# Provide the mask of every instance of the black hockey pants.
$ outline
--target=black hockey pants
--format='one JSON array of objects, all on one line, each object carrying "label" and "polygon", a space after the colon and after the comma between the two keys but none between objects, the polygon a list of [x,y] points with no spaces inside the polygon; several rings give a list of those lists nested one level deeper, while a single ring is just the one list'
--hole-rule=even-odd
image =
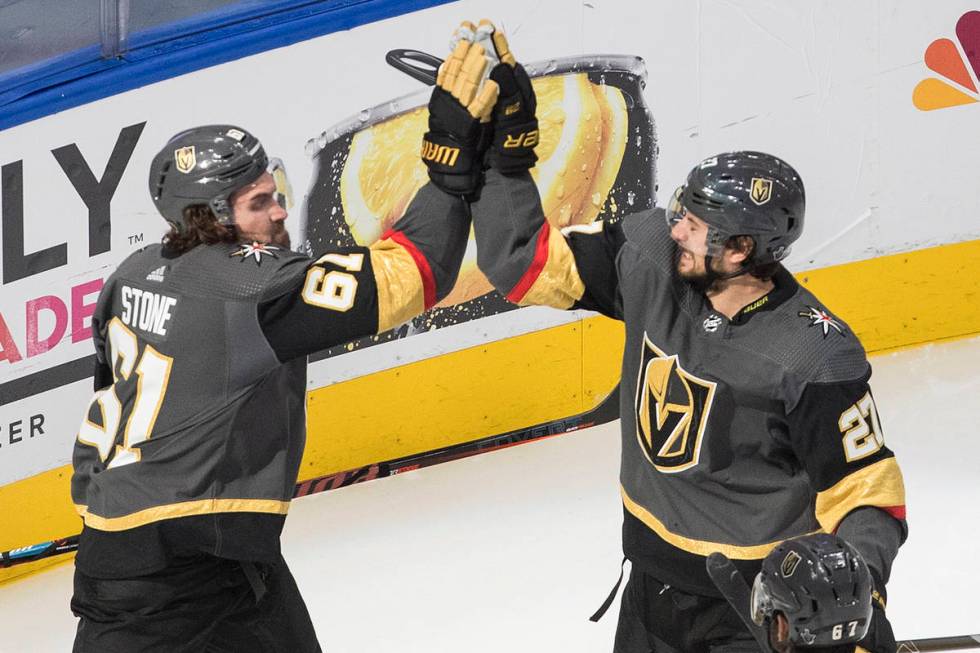
[{"label": "black hockey pants", "polygon": [[734,611],[724,599],[688,594],[666,585],[648,575],[633,569],[623,593],[613,653],[758,653],[759,647]]},{"label": "black hockey pants", "polygon": [[73,651],[77,653],[153,652],[168,653],[286,653],[320,652],[311,618],[284,559],[270,565],[246,563],[201,555],[177,560],[167,568],[145,576],[114,580],[90,578],[75,570],[72,611],[80,618]]}]

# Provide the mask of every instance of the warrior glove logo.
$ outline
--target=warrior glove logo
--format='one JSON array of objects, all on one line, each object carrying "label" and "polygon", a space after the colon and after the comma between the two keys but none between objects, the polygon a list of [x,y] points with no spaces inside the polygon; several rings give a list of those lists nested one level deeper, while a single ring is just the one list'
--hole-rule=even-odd
[{"label": "warrior glove logo", "polygon": [[753,178],[751,184],[750,197],[753,202],[758,205],[763,205],[770,201],[772,193],[773,180],[765,178]]},{"label": "warrior glove logo", "polygon": [[186,146],[178,149],[174,151],[175,164],[178,171],[182,173],[188,173],[196,167],[196,153],[195,146]]},{"label": "warrior glove logo", "polygon": [[638,379],[635,405],[637,438],[644,453],[654,467],[663,473],[677,473],[698,464],[701,446],[717,384],[697,377],[682,369],[676,355],[668,356],[645,337]]},{"label": "warrior glove logo", "polygon": [[443,145],[438,145],[423,139],[421,154],[421,158],[426,161],[432,161],[443,165],[450,168],[454,166],[460,153],[460,148]]}]

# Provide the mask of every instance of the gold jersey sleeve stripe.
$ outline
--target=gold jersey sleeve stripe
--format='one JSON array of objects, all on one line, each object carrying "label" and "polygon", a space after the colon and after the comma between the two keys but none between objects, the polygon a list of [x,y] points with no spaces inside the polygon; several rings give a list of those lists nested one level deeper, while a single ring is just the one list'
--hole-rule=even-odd
[{"label": "gold jersey sleeve stripe", "polygon": [[572,252],[564,236],[546,222],[539,233],[534,258],[528,272],[518,285],[507,297],[512,301],[516,301],[521,305],[542,305],[562,309],[568,309],[584,295],[585,287],[580,275]]},{"label": "gold jersey sleeve stripe", "polygon": [[827,532],[834,532],[843,518],[854,509],[864,506],[871,506],[884,509],[891,514],[896,514],[895,507],[905,507],[905,490],[901,471],[894,457],[890,457],[851,473],[833,486],[817,494],[816,505],[816,516],[823,529]]},{"label": "gold jersey sleeve stripe", "polygon": [[104,531],[121,531],[168,519],[191,516],[222,513],[248,512],[286,515],[290,505],[289,501],[254,499],[204,499],[157,506],[119,517],[108,518],[90,513],[85,505],[75,505],[76,510],[82,517],[86,526]]},{"label": "gold jersey sleeve stripe", "polygon": [[388,330],[422,313],[425,308],[425,296],[422,276],[412,255],[401,245],[390,238],[386,238],[371,245],[369,249],[376,282],[378,298],[378,333]]},{"label": "gold jersey sleeve stripe", "polygon": [[734,545],[690,538],[671,532],[663,523],[647,510],[632,500],[621,485],[621,493],[625,508],[653,531],[662,539],[676,547],[693,554],[706,556],[713,552],[720,552],[730,559],[745,560],[758,560],[763,558],[774,548],[784,540],[779,540],[767,543],[755,545]]}]

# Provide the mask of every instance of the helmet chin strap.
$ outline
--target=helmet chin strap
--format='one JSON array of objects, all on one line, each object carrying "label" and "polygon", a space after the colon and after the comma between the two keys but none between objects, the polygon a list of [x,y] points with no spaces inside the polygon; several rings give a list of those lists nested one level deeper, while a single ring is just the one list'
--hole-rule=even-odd
[{"label": "helmet chin strap", "polygon": [[[718,280],[728,280],[749,272],[753,269],[754,266],[744,263],[734,271],[726,273],[720,273],[714,272]],[[706,257],[706,265],[709,264]]]},{"label": "helmet chin strap", "polygon": [[720,273],[711,265],[713,258],[710,254],[705,254],[705,261],[706,279],[707,287],[710,287],[715,281],[728,280],[749,272],[754,266],[743,263],[740,267],[733,271],[725,273]]},{"label": "helmet chin strap", "polygon": [[711,268],[711,255],[705,255],[704,263],[705,265],[705,272],[702,276],[692,277],[685,277],[685,282],[689,284],[698,291],[702,293],[707,293],[717,281],[724,278]]}]

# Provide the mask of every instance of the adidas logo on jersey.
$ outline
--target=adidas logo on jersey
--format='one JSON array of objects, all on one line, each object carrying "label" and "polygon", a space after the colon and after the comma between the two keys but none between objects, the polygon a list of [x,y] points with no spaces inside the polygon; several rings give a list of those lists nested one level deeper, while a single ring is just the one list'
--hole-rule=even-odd
[{"label": "adidas logo on jersey", "polygon": [[168,266],[164,265],[157,268],[146,275],[145,279],[149,281],[163,282]]}]

